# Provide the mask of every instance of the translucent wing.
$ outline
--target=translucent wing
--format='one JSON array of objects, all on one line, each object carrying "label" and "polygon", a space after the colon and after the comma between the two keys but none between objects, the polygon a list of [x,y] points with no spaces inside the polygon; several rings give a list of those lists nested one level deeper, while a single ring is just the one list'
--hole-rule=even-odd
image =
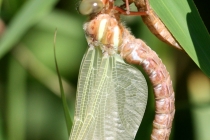
[{"label": "translucent wing", "polygon": [[119,55],[109,56],[102,56],[100,49],[93,49],[89,48],[83,59],[80,71],[77,94],[76,107],[73,128],[70,137],[71,140],[103,140],[107,139],[112,140],[133,140],[135,136],[140,124],[146,107],[147,97],[147,86],[145,78],[139,70],[125,63]]},{"label": "translucent wing", "polygon": [[[137,69],[125,63],[122,58],[118,55],[115,57],[115,61],[116,65],[114,69],[115,71],[115,75],[112,82],[113,82],[115,87],[116,101],[117,99],[116,105],[118,108],[119,117],[120,121],[119,124],[123,126],[120,128],[125,130],[126,131],[121,133],[127,135],[125,136],[116,138],[122,140],[134,139],[141,122],[144,114],[147,102],[148,89],[146,81],[142,73]],[[111,106],[108,107],[112,108]]]}]

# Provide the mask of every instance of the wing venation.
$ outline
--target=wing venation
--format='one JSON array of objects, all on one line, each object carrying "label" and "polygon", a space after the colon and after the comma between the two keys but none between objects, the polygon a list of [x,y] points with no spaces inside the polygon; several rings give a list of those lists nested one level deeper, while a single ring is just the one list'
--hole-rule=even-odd
[{"label": "wing venation", "polygon": [[73,128],[71,132],[70,139],[73,140],[132,140],[134,139],[141,122],[146,106],[148,90],[146,81],[142,73],[137,69],[125,63],[120,56],[116,54],[112,56],[108,56],[104,57],[99,49],[89,49],[85,55],[81,66],[78,84],[76,107]]}]

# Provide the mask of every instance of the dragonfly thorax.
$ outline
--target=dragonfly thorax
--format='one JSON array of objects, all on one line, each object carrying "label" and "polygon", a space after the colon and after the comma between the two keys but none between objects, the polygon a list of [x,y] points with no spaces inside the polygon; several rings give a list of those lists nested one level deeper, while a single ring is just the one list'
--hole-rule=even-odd
[{"label": "dragonfly thorax", "polygon": [[89,44],[91,44],[94,46],[100,46],[103,52],[107,52],[109,54],[113,54],[117,52],[118,48],[122,43],[122,31],[121,26],[115,17],[113,17],[108,14],[101,14],[97,16],[89,22],[84,25],[84,31],[85,29],[87,39]]}]

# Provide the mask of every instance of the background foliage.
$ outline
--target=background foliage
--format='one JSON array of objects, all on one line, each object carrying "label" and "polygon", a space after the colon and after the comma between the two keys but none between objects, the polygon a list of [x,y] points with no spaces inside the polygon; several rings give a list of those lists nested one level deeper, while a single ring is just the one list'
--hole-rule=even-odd
[{"label": "background foliage", "polygon": [[[74,110],[75,91],[80,63],[87,46],[82,27],[87,18],[79,14],[76,9],[80,1],[72,0],[68,1],[62,0],[29,0],[8,0],[0,1],[0,91],[0,140],[24,140],[28,139],[33,140],[44,140],[48,139],[55,140],[59,139],[64,140],[68,139],[63,110],[59,92],[59,86],[55,70],[53,51],[53,38],[56,27],[58,31],[56,44],[58,64],[64,81],[64,89],[67,95],[72,119]],[[176,114],[171,139],[187,140],[185,139],[196,140],[209,140],[210,136],[209,132],[210,128],[210,81],[186,54],[169,47],[154,37],[142,22],[140,17],[123,17],[122,21],[126,21],[126,26],[130,28],[135,36],[144,40],[152,49],[156,51],[169,71],[171,75],[176,94]],[[150,87],[149,99],[146,112],[138,133],[135,140],[142,139],[149,140],[154,112],[154,102],[152,92]],[[208,10],[209,3],[200,1],[196,4],[200,12]],[[208,30],[210,24],[208,24],[209,15],[205,14],[203,18],[206,23]]]}]

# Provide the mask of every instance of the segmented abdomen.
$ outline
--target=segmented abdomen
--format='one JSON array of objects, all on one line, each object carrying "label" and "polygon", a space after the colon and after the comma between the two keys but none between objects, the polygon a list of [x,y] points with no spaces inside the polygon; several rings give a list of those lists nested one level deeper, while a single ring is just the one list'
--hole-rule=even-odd
[{"label": "segmented abdomen", "polygon": [[[164,24],[156,14],[150,6],[149,5],[148,14],[149,15],[142,16],[142,19],[143,21],[154,35],[164,42],[180,50],[183,50],[179,44],[167,28]],[[135,0],[134,2],[139,11],[146,11],[145,8],[146,8],[145,1],[146,0]]]},{"label": "segmented abdomen", "polygon": [[140,65],[141,65],[149,77],[150,80],[153,86],[155,98],[155,102],[156,109],[155,118],[153,122],[153,130],[151,135],[151,139],[154,140],[168,140],[170,135],[172,124],[172,123],[174,116],[175,110],[174,101],[175,103],[174,93],[172,85],[172,82],[169,74],[161,60],[154,51],[149,48],[142,40],[138,39],[136,39],[131,35],[130,34],[128,30],[124,28],[123,35],[123,42],[120,48],[119,49],[121,56],[129,63]]}]

